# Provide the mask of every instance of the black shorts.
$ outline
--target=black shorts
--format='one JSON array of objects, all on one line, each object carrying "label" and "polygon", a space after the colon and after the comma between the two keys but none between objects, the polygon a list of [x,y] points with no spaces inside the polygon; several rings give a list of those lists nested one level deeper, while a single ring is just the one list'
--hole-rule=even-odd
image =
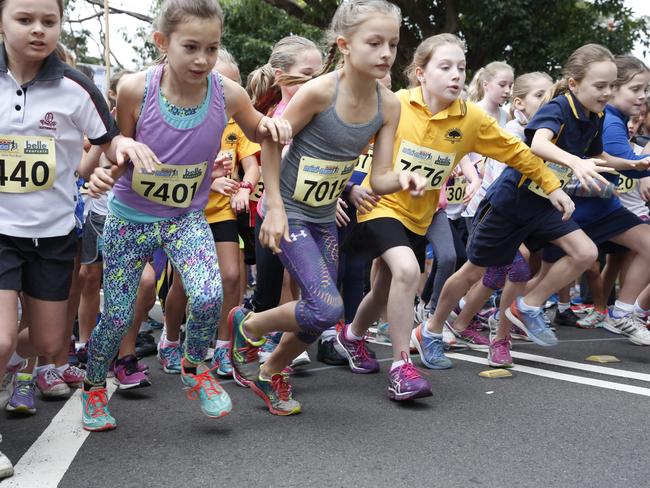
[{"label": "black shorts", "polygon": [[225,221],[217,222],[209,224],[213,237],[214,242],[234,242],[239,244],[238,227],[236,220],[227,220]]},{"label": "black shorts", "polygon": [[403,246],[410,247],[413,251],[420,267],[420,272],[424,271],[426,248],[426,236],[416,234],[408,229],[398,219],[387,217],[384,217],[357,223],[352,231],[347,237],[343,248],[348,252],[359,255],[368,260],[381,256],[386,251],[395,247]]},{"label": "black shorts", "polygon": [[[627,251],[626,247],[609,241],[610,238],[617,236],[630,229],[638,225],[644,224],[643,220],[622,206],[605,217],[582,227],[581,228],[587,235],[598,247],[599,251],[604,253],[623,252]],[[564,251],[557,246],[551,245],[544,249],[543,256],[543,260],[547,262],[555,262],[565,255]]]},{"label": "black shorts", "polygon": [[68,299],[78,240],[76,229],[66,236],[34,239],[8,236],[0,234],[0,289],[21,291],[33,298],[48,301],[60,301]]},{"label": "black shorts", "polygon": [[499,212],[484,199],[478,207],[468,239],[467,250],[468,259],[472,264],[483,267],[498,266],[505,266],[511,264],[520,245],[524,243],[528,249],[534,252],[542,248],[552,241],[579,229],[578,225],[572,220],[562,221],[562,214],[552,206],[540,212],[523,225],[512,220]]},{"label": "black shorts", "polygon": [[103,258],[102,253],[102,239],[106,216],[98,214],[90,211],[83,226],[81,251],[80,264],[85,265],[102,262]]},{"label": "black shorts", "polygon": [[244,263],[247,265],[256,265],[255,250],[255,232],[254,227],[251,227],[250,222],[250,213],[239,213],[237,215],[238,233],[244,244]]}]

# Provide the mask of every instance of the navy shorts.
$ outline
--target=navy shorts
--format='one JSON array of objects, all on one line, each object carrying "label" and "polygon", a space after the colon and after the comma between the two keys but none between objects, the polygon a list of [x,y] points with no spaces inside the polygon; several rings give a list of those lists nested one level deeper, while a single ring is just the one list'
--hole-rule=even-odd
[{"label": "navy shorts", "polygon": [[542,248],[552,241],[579,229],[578,225],[572,220],[562,221],[562,214],[552,206],[540,212],[525,223],[519,223],[501,213],[491,206],[490,202],[484,199],[479,206],[474,218],[468,240],[467,249],[468,259],[472,264],[483,267],[511,265],[519,247],[523,242],[529,250],[534,252]]},{"label": "navy shorts", "polygon": [[[630,229],[641,224],[645,224],[643,220],[622,206],[605,217],[601,219],[581,227],[587,235],[598,247],[599,251],[604,253],[623,252],[628,250],[623,246],[609,241],[610,238],[617,236]],[[544,249],[543,256],[543,260],[547,262],[556,262],[565,255],[564,251],[556,245],[550,245]]]}]

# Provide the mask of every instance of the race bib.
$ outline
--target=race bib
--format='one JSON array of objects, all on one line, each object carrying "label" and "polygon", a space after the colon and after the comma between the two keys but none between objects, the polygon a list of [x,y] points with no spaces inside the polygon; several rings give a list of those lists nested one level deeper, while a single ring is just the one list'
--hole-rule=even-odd
[{"label": "race bib", "polygon": [[0,134],[0,192],[9,193],[28,193],[53,188],[56,176],[56,162],[55,141],[54,137],[38,136],[29,136],[7,135]]},{"label": "race bib", "polygon": [[465,178],[461,176],[458,176],[454,178],[449,180],[446,187],[445,193],[449,204],[456,204],[463,203],[463,198],[464,200],[467,184],[467,182]]},{"label": "race bib", "polygon": [[[564,188],[571,180],[572,173],[570,169],[564,166],[559,165],[555,163],[547,162],[546,164],[549,169],[555,174],[560,181],[560,188]],[[549,198],[540,186],[531,181],[528,188],[530,191],[544,198]]]},{"label": "race bib", "polygon": [[179,165],[159,164],[154,174],[141,173],[134,168],[132,180],[132,188],[135,192],[151,201],[162,205],[179,208],[188,208],[204,178],[207,168],[207,161],[193,165]]},{"label": "race bib", "polygon": [[373,157],[373,148],[371,144],[367,153],[359,156],[355,169],[356,172],[362,173],[367,175],[370,171],[371,166]]},{"label": "race bib", "polygon": [[440,189],[451,173],[454,167],[455,153],[442,153],[426,147],[420,146],[402,139],[397,156],[398,161],[400,165],[399,170],[416,172],[427,179],[425,190]]},{"label": "race bib", "polygon": [[249,199],[250,201],[257,202],[261,197],[264,190],[264,184],[263,179],[261,173],[257,184],[254,190],[256,190],[250,194]]},{"label": "race bib", "polygon": [[637,179],[629,178],[619,173],[619,181],[616,189],[619,194],[627,193],[635,189],[637,185]]},{"label": "race bib", "polygon": [[300,161],[295,190],[293,196],[295,200],[313,207],[318,207],[331,204],[336,201],[343,191],[355,168],[358,160],[346,161],[326,161],[303,156]]}]

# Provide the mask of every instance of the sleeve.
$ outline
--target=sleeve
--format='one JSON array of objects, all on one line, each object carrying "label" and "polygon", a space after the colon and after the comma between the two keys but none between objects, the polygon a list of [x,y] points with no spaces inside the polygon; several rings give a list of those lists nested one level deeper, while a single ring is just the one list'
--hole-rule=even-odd
[{"label": "sleeve", "polygon": [[245,135],[239,126],[237,128],[239,133],[237,149],[237,160],[240,161],[244,158],[250,156],[257,154],[262,150],[260,145],[249,140]]},{"label": "sleeve", "polygon": [[526,144],[530,145],[533,139],[535,132],[539,129],[548,129],[552,131],[555,136],[558,136],[561,126],[563,125],[564,119],[562,108],[557,99],[554,99],[541,107],[529,122],[524,130],[525,140]]},{"label": "sleeve", "polygon": [[533,154],[529,147],[516,137],[501,129],[495,119],[485,114],[482,120],[480,129],[472,150],[496,160],[508,164],[536,183],[548,194],[560,187],[560,182],[556,175],[546,166],[543,160]]},{"label": "sleeve", "polygon": [[599,123],[599,127],[597,132],[591,143],[585,152],[585,155],[587,158],[596,156],[601,155],[604,149],[603,147],[604,133],[604,121],[605,117],[601,117]]},{"label": "sleeve", "polygon": [[79,128],[88,138],[91,144],[96,145],[104,144],[109,142],[120,133],[115,120],[111,115],[106,101],[94,83],[79,72],[75,70],[66,70],[65,77],[78,85],[81,94],[80,98],[81,102],[77,108],[74,119]]},{"label": "sleeve", "polygon": [[638,160],[646,158],[648,155],[639,155],[635,154],[632,147],[627,138],[628,132],[623,121],[617,117],[607,114],[605,117],[605,121],[603,126],[602,139],[604,151],[613,156],[631,160]]}]

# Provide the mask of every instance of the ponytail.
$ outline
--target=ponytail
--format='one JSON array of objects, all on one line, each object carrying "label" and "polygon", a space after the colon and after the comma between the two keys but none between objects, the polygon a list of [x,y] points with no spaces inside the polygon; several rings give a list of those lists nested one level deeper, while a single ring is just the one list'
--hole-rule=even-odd
[{"label": "ponytail", "polygon": [[281,93],[279,88],[275,82],[274,69],[267,63],[250,73],[247,80],[248,91],[254,106],[258,111],[264,114],[268,113],[269,109],[280,101],[281,97]]}]

